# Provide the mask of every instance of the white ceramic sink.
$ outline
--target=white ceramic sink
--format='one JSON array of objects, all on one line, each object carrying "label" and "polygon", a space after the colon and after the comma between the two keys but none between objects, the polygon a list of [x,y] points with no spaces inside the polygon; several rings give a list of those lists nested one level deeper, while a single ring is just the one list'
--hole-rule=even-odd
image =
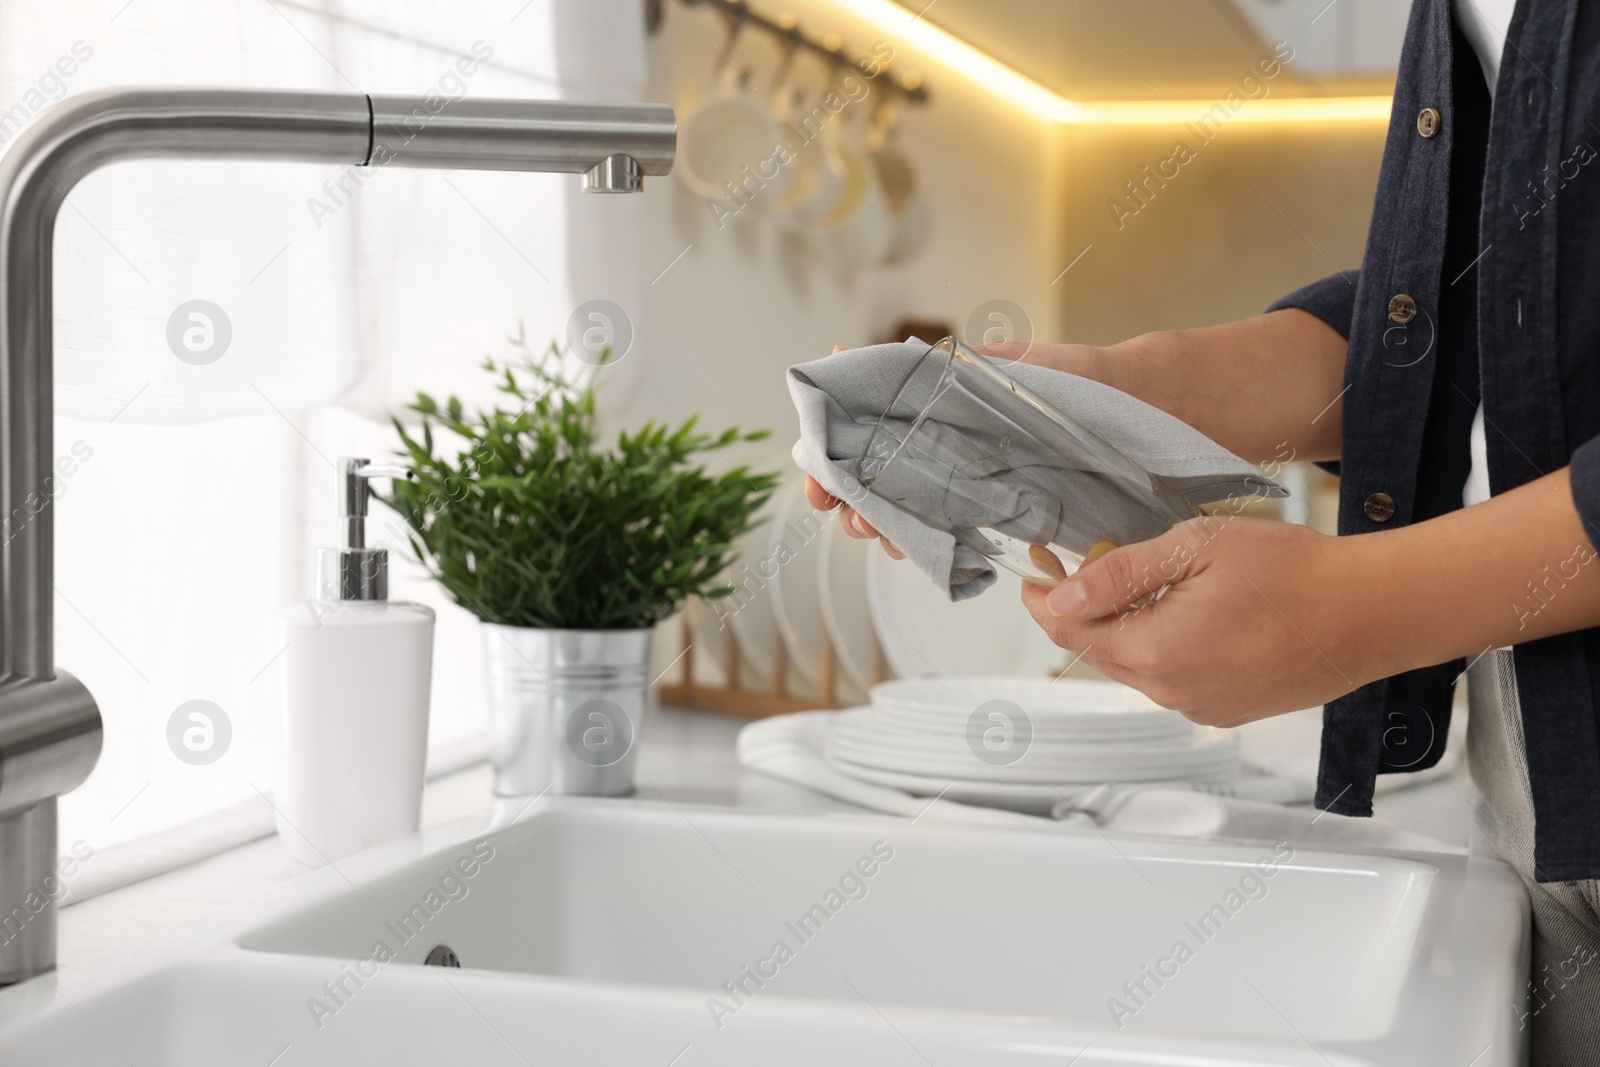
[{"label": "white ceramic sink", "polygon": [[[399,842],[302,879],[107,968],[38,980],[0,993],[0,1064],[292,1066],[300,1064],[752,1064],[1185,1064],[1513,1064],[1520,1054],[1512,1005],[1520,1002],[1527,919],[1521,886],[1502,864],[1453,856],[1343,855],[1274,847],[928,826],[881,818],[777,816],[636,802],[540,801]],[[460,971],[418,965],[440,944],[457,954]]]}]

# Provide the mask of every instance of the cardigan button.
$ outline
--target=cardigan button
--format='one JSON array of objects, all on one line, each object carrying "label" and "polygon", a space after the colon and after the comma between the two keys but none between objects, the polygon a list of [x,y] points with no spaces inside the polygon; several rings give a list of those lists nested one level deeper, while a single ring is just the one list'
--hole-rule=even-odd
[{"label": "cardigan button", "polygon": [[1425,107],[1419,113],[1417,119],[1417,129],[1420,136],[1426,139],[1435,137],[1442,126],[1442,114],[1434,107]]},{"label": "cardigan button", "polygon": [[1368,519],[1377,523],[1384,523],[1390,520],[1396,512],[1395,503],[1391,495],[1381,492],[1375,492],[1367,497],[1363,504],[1363,512]]},{"label": "cardigan button", "polygon": [[1387,308],[1389,320],[1399,325],[1407,325],[1415,319],[1417,314],[1417,305],[1415,300],[1412,296],[1403,293],[1393,296],[1390,300]]}]

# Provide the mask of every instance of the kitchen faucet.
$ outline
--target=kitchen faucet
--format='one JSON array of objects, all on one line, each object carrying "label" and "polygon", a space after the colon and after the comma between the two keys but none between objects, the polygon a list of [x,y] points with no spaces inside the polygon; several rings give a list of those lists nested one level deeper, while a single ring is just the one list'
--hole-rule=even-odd
[{"label": "kitchen faucet", "polygon": [[102,725],[97,703],[82,683],[53,665],[53,594],[52,284],[54,228],[58,211],[76,182],[100,167],[123,160],[155,158],[271,160],[407,167],[580,173],[586,192],[638,192],[644,176],[670,173],[676,148],[676,121],[671,107],[528,100],[463,99],[218,88],[115,88],[77,95],[39,115],[0,158],[0,454],[0,734],[0,985],[53,969],[56,957],[57,797],[83,783],[102,749]]}]

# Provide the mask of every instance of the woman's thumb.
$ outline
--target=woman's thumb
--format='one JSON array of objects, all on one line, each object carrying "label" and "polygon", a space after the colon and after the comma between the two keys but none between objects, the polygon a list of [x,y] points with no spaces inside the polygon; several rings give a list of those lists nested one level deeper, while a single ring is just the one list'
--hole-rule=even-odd
[{"label": "woman's thumb", "polygon": [[1072,576],[1055,587],[1046,598],[1047,607],[1055,616],[1094,619],[1125,611],[1182,578],[1189,556],[1182,542],[1169,533],[1158,538],[1115,549],[1084,565]]}]

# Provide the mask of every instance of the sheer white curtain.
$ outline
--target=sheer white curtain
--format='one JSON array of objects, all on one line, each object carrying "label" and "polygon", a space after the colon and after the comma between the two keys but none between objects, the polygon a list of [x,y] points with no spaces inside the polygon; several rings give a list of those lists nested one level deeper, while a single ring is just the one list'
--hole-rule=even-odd
[{"label": "sheer white curtain", "polygon": [[[273,612],[309,593],[313,547],[335,541],[331,459],[341,454],[384,455],[394,444],[388,418],[418,389],[490,400],[478,364],[522,321],[535,342],[562,335],[572,307],[597,295],[638,308],[645,282],[637,257],[637,197],[577,204],[573,176],[485,174],[293,165],[143,162],[112,167],[85,180],[62,211],[56,241],[56,443],[74,467],[57,502],[56,659],[95,692],[105,717],[105,751],[90,781],[62,801],[63,838],[104,846],[152,832],[269,789],[281,665]],[[0,146],[52,100],[98,86],[141,83],[253,86],[463,96],[636,99],[644,81],[642,7],[636,0],[515,0],[470,5],[369,0],[107,0],[103,3],[0,0]],[[443,600],[413,564],[395,559],[392,596],[432,603],[440,612],[433,704],[435,745],[483,730],[475,621]],[[223,757],[200,767],[179,760],[167,746],[167,722],[178,705],[200,698],[223,708],[233,733]],[[232,338],[214,361],[178,357],[168,335],[175,312],[194,343],[215,353],[223,317]],[[203,321],[179,310],[193,300],[202,304]]]}]

